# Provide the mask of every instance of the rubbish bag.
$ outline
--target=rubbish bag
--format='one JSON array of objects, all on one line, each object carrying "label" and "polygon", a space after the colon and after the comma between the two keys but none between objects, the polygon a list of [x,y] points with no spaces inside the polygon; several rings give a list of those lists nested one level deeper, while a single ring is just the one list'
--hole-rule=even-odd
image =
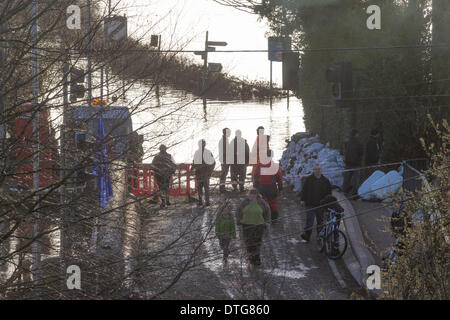
[{"label": "rubbish bag", "polygon": [[375,198],[376,198],[376,194],[372,192],[371,187],[374,183],[385,175],[385,173],[381,171],[377,170],[366,180],[362,183],[358,190],[358,194],[361,199],[366,200],[371,200]]}]

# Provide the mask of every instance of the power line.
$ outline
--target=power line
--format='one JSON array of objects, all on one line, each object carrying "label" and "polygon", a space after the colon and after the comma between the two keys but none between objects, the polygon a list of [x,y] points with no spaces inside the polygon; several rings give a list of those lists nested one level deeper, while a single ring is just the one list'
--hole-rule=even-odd
[{"label": "power line", "polygon": [[[373,47],[346,47],[340,48],[334,47],[315,48],[271,50],[265,49],[228,49],[216,50],[212,52],[207,52],[210,53],[266,53],[275,51],[278,52],[311,52],[334,51],[356,51],[379,50],[409,49],[438,48],[445,48],[450,47],[450,42],[449,44],[431,45],[403,45],[395,46]],[[205,50],[165,49],[160,50],[144,48],[120,48],[116,49],[92,49],[91,53],[109,52],[107,53],[116,52],[141,52],[164,53],[205,53]],[[54,47],[42,46],[37,49],[49,51],[60,52],[60,50]],[[70,52],[87,53],[88,49],[71,49]],[[23,46],[16,46],[20,48]],[[16,47],[10,45],[10,47]]]}]

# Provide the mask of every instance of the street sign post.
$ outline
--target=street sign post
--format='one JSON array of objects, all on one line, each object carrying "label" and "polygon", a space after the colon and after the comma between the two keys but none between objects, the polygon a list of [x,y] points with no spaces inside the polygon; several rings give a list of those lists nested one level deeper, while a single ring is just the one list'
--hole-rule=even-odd
[{"label": "street sign post", "polygon": [[204,65],[202,77],[202,89],[201,94],[203,98],[203,102],[205,113],[206,115],[206,99],[205,95],[207,78],[207,72],[220,72],[222,69],[222,65],[219,63],[208,63],[208,52],[215,52],[216,50],[215,46],[227,46],[227,42],[219,41],[208,41],[208,30],[206,33],[205,47],[204,51],[194,51],[194,55],[200,55],[204,61]]},{"label": "street sign post", "polygon": [[283,52],[285,50],[291,50],[291,41],[290,37],[268,37],[268,58],[270,61],[270,107],[272,110],[272,91],[273,87],[272,76],[272,61],[278,62],[282,62]]}]

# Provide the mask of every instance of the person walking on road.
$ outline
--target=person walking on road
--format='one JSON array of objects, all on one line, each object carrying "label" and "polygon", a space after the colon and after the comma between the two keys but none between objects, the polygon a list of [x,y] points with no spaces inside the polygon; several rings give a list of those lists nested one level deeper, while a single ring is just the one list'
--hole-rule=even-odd
[{"label": "person walking on road", "polygon": [[357,194],[358,189],[360,180],[360,169],[362,161],[363,153],[363,149],[362,145],[359,140],[359,131],[355,129],[351,131],[351,138],[346,142],[345,149],[345,169],[350,171],[344,171],[344,178],[343,189],[344,193],[348,194],[352,196]]},{"label": "person walking on road", "polygon": [[[372,129],[368,140],[366,146],[366,150],[365,163],[367,167],[378,165],[380,162],[380,147],[378,141],[378,132],[376,129]],[[367,168],[366,177],[367,178],[377,169],[375,168]]]},{"label": "person walking on road", "polygon": [[222,132],[223,132],[222,137],[219,141],[219,160],[221,164],[221,170],[220,183],[219,192],[224,193],[226,189],[225,186],[226,179],[232,162],[231,158],[233,153],[229,153],[230,149],[230,144],[228,140],[231,134],[231,130],[228,128],[224,128]]},{"label": "person walking on road", "polygon": [[203,205],[203,189],[205,193],[206,206],[210,206],[210,178],[215,166],[215,162],[214,157],[211,151],[205,148],[207,142],[203,139],[199,141],[199,149],[195,152],[194,157],[192,168],[191,170],[195,171],[195,176],[197,181],[198,191],[199,196],[198,205]]},{"label": "person walking on road", "polygon": [[169,197],[170,191],[170,182],[171,176],[176,172],[177,166],[173,160],[172,156],[167,152],[167,147],[162,144],[159,148],[160,152],[154,158],[152,162],[152,168],[155,174],[156,181],[158,185],[161,199],[161,208],[163,208],[167,205],[170,205]]},{"label": "person walking on road", "polygon": [[216,217],[215,229],[216,235],[218,238],[220,246],[223,252],[223,264],[227,266],[228,260],[230,243],[232,239],[236,238],[236,233],[235,222],[231,210],[231,206],[229,202],[230,201],[226,201],[224,205],[221,206]]},{"label": "person walking on road", "polygon": [[267,203],[271,210],[271,217],[272,223],[276,223],[278,220],[278,197],[283,188],[283,177],[279,165],[272,162],[272,150],[269,150],[269,162],[266,164],[259,164],[254,167],[252,175],[254,183],[254,187],[256,187],[263,198]]},{"label": "person walking on road", "polygon": [[261,264],[260,252],[261,248],[263,234],[266,229],[270,213],[270,209],[266,202],[258,196],[258,191],[255,189],[251,189],[248,193],[248,197],[241,202],[237,214],[237,223],[242,226],[243,237],[250,264],[253,266],[260,266]]},{"label": "person walking on road", "polygon": [[316,164],[313,170],[313,174],[307,177],[303,185],[300,196],[301,196],[301,207],[306,207],[306,211],[307,217],[305,231],[300,235],[304,242],[309,242],[311,237],[314,220],[317,219],[317,233],[320,232],[323,221],[323,208],[316,208],[319,206],[322,199],[331,194],[331,184],[329,180],[322,175],[322,170],[320,165]]},{"label": "person walking on road", "polygon": [[244,189],[245,178],[246,180],[247,167],[249,163],[249,146],[246,139],[242,138],[242,134],[240,130],[236,130],[235,137],[232,141],[233,148],[234,152],[234,156],[233,163],[231,166],[231,177],[233,184],[233,188],[236,192],[238,187],[237,185],[239,182],[239,191],[244,193],[245,187]]},{"label": "person walking on road", "polygon": [[254,144],[251,151],[250,158],[250,163],[251,165],[255,165],[261,163],[267,163],[267,156],[266,156],[269,149],[269,136],[264,133],[265,130],[263,126],[261,126],[257,128],[257,136]]}]

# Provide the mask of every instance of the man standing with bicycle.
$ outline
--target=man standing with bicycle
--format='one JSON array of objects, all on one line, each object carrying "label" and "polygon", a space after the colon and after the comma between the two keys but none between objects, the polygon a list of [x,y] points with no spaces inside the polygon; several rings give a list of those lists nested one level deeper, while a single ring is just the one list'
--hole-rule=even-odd
[{"label": "man standing with bicycle", "polygon": [[323,222],[323,208],[316,208],[320,205],[320,201],[326,196],[331,194],[331,184],[329,180],[322,175],[322,170],[320,164],[316,164],[313,170],[313,174],[307,177],[305,181],[300,195],[301,199],[301,206],[302,208],[306,206],[306,211],[307,217],[305,231],[301,234],[302,242],[309,242],[311,235],[315,218],[317,221],[317,233],[319,233]]}]

